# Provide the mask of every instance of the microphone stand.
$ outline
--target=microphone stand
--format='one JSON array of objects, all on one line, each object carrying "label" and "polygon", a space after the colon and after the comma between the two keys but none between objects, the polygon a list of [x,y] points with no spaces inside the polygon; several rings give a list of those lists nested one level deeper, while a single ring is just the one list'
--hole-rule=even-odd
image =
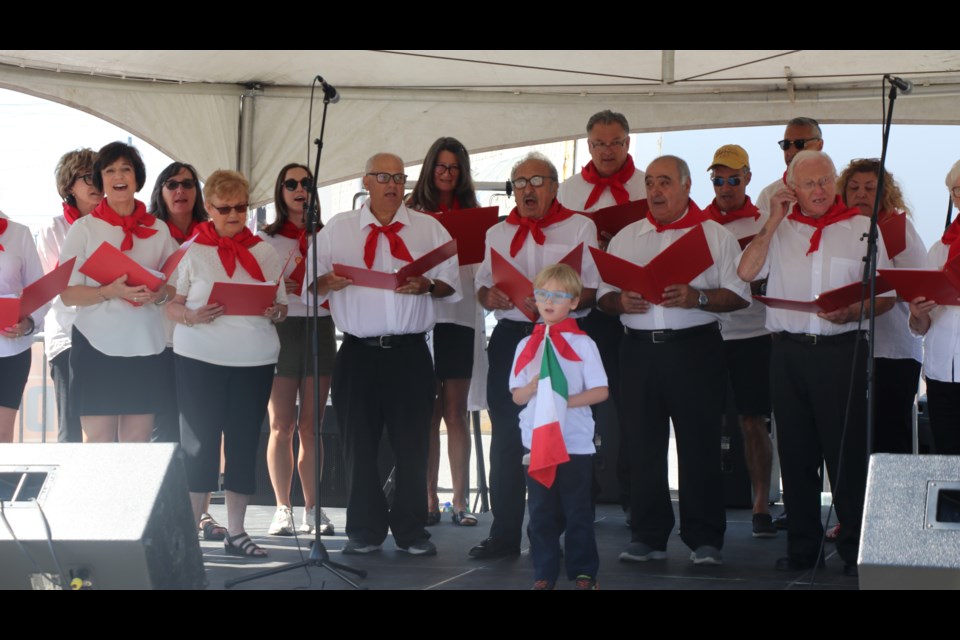
[{"label": "microphone stand", "polygon": [[[325,569],[355,589],[366,589],[343,574],[347,571],[363,579],[368,575],[366,570],[354,568],[341,563],[332,561],[326,548],[321,539],[320,526],[315,526],[314,538],[308,559],[257,572],[250,575],[226,581],[225,588],[264,577],[302,568],[317,567]],[[313,366],[312,388],[315,411],[313,428],[316,468],[315,473],[316,517],[318,521],[321,511],[322,469],[320,463],[321,436],[320,419],[322,413],[320,404],[319,367],[319,343],[318,320],[319,306],[316,294],[310,297],[312,303],[308,311],[308,325],[311,338]],[[314,140],[317,150],[313,174],[314,183],[305,214],[305,232],[311,239],[314,250],[307,252],[312,258],[312,270],[306,270],[316,278],[317,267],[316,235],[320,227],[318,195],[316,184],[323,147],[323,140],[328,107],[333,96],[324,86],[324,95],[320,137]]]}]

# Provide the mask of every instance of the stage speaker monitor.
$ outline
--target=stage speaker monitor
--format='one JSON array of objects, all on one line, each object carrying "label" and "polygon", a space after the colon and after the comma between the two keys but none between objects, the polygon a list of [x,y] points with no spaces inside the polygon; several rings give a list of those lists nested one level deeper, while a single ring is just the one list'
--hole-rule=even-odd
[{"label": "stage speaker monitor", "polygon": [[960,589],[960,456],[875,454],[871,456],[858,564],[860,587],[865,589]]},{"label": "stage speaker monitor", "polygon": [[204,588],[206,581],[197,532],[190,504],[182,456],[175,444],[0,444],[0,500],[3,504],[0,526],[0,589],[183,589]]}]

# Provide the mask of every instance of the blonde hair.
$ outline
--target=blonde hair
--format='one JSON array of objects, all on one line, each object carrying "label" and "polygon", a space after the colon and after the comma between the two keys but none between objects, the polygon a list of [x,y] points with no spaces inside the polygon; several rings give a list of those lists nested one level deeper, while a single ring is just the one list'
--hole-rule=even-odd
[{"label": "blonde hair", "polygon": [[555,264],[545,268],[538,273],[533,282],[534,288],[540,289],[548,282],[552,280],[558,284],[567,293],[569,293],[579,298],[583,289],[583,285],[579,276],[575,270],[566,264]]},{"label": "blonde hair", "polygon": [[231,170],[221,170],[213,171],[204,184],[203,192],[204,198],[207,202],[213,197],[220,199],[225,199],[242,194],[249,197],[249,182],[241,173]]}]

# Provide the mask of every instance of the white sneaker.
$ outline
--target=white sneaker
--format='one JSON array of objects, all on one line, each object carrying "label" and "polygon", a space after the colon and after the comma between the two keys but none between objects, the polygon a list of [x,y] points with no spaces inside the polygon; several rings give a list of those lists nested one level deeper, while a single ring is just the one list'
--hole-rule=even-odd
[{"label": "white sneaker", "polygon": [[289,506],[282,505],[277,508],[268,531],[268,535],[290,536],[294,535],[294,522],[292,510]]},{"label": "white sneaker", "polygon": [[[302,523],[299,529],[300,532],[310,534],[315,533],[316,519],[316,507],[313,507],[308,510],[305,510]],[[335,535],[335,531],[334,526],[321,507],[320,512],[320,534],[330,536]]]},{"label": "white sneaker", "polygon": [[331,536],[335,535],[335,530],[334,526],[328,517],[325,513],[321,507],[320,512],[320,534],[324,536]]}]

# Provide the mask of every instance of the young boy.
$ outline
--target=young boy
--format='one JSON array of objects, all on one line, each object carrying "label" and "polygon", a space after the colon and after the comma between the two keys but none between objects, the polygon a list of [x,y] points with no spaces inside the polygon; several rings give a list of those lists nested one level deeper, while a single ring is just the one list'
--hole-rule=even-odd
[{"label": "young boy", "polygon": [[608,397],[607,379],[596,345],[568,315],[578,305],[583,286],[575,270],[566,265],[560,264],[543,269],[534,280],[535,301],[544,324],[538,324],[532,335],[519,342],[509,383],[515,404],[526,405],[520,415],[521,438],[530,458],[527,481],[529,518],[528,530],[535,573],[534,590],[552,590],[560,571],[560,536],[564,531],[560,523],[565,523],[565,562],[568,576],[578,590],[596,590],[599,559],[595,540],[591,502],[594,444],[594,423],[589,406],[603,401]]}]

